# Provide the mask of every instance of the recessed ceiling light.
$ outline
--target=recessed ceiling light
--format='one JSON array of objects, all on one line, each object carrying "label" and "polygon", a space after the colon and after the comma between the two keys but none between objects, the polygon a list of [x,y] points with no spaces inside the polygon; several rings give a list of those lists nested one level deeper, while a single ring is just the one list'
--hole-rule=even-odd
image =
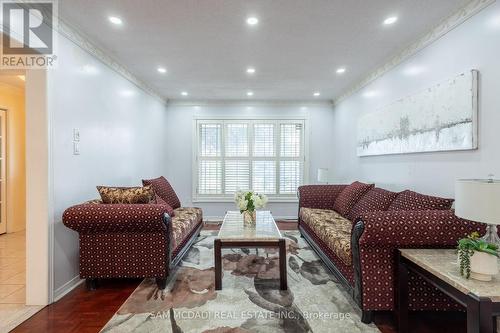
[{"label": "recessed ceiling light", "polygon": [[247,94],[247,96],[251,97],[252,96],[255,94],[251,91],[248,91]]},{"label": "recessed ceiling light", "polygon": [[188,92],[184,91],[182,91],[181,94],[183,96],[188,96]]},{"label": "recessed ceiling light", "polygon": [[342,67],[341,67],[337,69],[336,72],[338,74],[342,74],[346,72],[346,68]]},{"label": "recessed ceiling light", "polygon": [[248,17],[246,20],[247,24],[253,26],[257,25],[259,23],[259,19],[256,17],[255,17],[251,16],[253,17]]},{"label": "recessed ceiling light", "polygon": [[252,67],[248,67],[246,71],[248,74],[254,74],[256,71],[256,69]]},{"label": "recessed ceiling light", "polygon": [[385,24],[383,25],[391,25],[397,22],[398,21],[398,17],[397,16],[393,16],[386,18],[383,23]]},{"label": "recessed ceiling light", "polygon": [[114,16],[109,16],[108,19],[112,24],[118,25],[122,25],[123,23],[122,19],[118,17]]},{"label": "recessed ceiling light", "polygon": [[165,74],[167,71],[167,69],[163,67],[158,67],[157,70],[159,73]]},{"label": "recessed ceiling light", "polygon": [[313,96],[317,97],[321,95],[320,92],[315,92],[314,91]]}]

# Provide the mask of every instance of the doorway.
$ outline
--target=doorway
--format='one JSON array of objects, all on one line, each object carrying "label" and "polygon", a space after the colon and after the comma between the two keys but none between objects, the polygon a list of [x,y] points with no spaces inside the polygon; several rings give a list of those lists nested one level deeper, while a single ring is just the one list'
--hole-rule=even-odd
[{"label": "doorway", "polygon": [[0,74],[0,331],[8,331],[37,311],[40,307],[27,306],[27,241],[26,170],[26,113],[25,106],[26,96],[25,75],[24,71],[6,73],[3,70]]}]

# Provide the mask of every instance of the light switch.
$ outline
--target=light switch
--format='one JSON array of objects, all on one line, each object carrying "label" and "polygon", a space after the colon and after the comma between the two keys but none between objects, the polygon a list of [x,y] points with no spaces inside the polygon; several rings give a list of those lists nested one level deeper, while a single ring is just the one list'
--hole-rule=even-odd
[{"label": "light switch", "polygon": [[73,155],[80,155],[80,151],[79,142],[73,142]]},{"label": "light switch", "polygon": [[74,128],[73,131],[73,141],[75,142],[79,142],[80,140],[80,132],[78,128]]}]

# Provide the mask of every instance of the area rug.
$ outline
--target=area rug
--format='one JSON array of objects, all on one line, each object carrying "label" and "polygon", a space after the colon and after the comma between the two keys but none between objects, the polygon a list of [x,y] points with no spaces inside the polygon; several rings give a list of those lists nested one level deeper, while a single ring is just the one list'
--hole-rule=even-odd
[{"label": "area rug", "polygon": [[275,249],[223,249],[223,272],[222,291],[214,291],[213,244],[218,231],[204,231],[187,254],[164,292],[158,290],[154,280],[146,278],[100,332],[119,332],[230,333],[255,332],[261,333],[280,332],[294,333],[311,332],[338,332],[342,333],[369,332],[379,332],[375,325],[368,325],[361,323],[358,311],[337,281],[323,265],[321,261],[296,230],[282,232],[287,241],[288,265],[288,291],[279,291],[279,277],[278,254]]}]

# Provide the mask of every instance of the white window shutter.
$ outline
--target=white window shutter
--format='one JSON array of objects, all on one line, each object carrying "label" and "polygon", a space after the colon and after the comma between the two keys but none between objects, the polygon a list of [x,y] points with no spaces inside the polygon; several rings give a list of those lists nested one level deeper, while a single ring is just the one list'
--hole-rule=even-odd
[{"label": "white window shutter", "polygon": [[274,157],[276,148],[275,139],[275,124],[254,124],[253,156],[258,157]]},{"label": "white window shutter", "polygon": [[252,171],[253,179],[253,190],[259,193],[266,194],[276,194],[276,166],[275,161],[253,161]]},{"label": "white window shutter", "polygon": [[222,140],[221,142],[222,134],[222,124],[206,123],[208,124],[200,124],[199,129],[199,152],[200,156],[205,157],[214,157],[221,156],[222,146]]},{"label": "white window shutter", "polygon": [[199,194],[222,194],[222,162],[217,160],[201,160],[199,167],[199,179],[198,184],[199,190]]},{"label": "white window shutter", "polygon": [[298,188],[302,182],[302,162],[293,160],[288,160],[284,161],[280,161],[280,181],[279,179],[280,194],[295,194]]},{"label": "white window shutter", "polygon": [[288,124],[281,124],[280,135],[281,152],[280,157],[301,157],[302,137],[302,132],[303,128],[302,124],[296,123],[292,123]]},{"label": "white window shutter", "polygon": [[305,151],[304,142],[304,120],[238,120],[210,119],[208,120],[197,120],[197,151],[195,156],[196,174],[195,182],[196,195],[201,197],[219,199],[232,199],[234,193],[239,190],[252,190],[270,196],[271,201],[274,198],[295,198],[297,188],[304,182]]},{"label": "white window shutter", "polygon": [[237,123],[235,124],[225,124],[225,134],[226,132],[225,141],[225,156],[230,157],[248,157],[248,125],[246,124]]},{"label": "white window shutter", "polygon": [[233,194],[240,190],[244,191],[250,189],[250,165],[248,160],[225,160],[225,170],[224,174],[225,180],[225,194]]}]

